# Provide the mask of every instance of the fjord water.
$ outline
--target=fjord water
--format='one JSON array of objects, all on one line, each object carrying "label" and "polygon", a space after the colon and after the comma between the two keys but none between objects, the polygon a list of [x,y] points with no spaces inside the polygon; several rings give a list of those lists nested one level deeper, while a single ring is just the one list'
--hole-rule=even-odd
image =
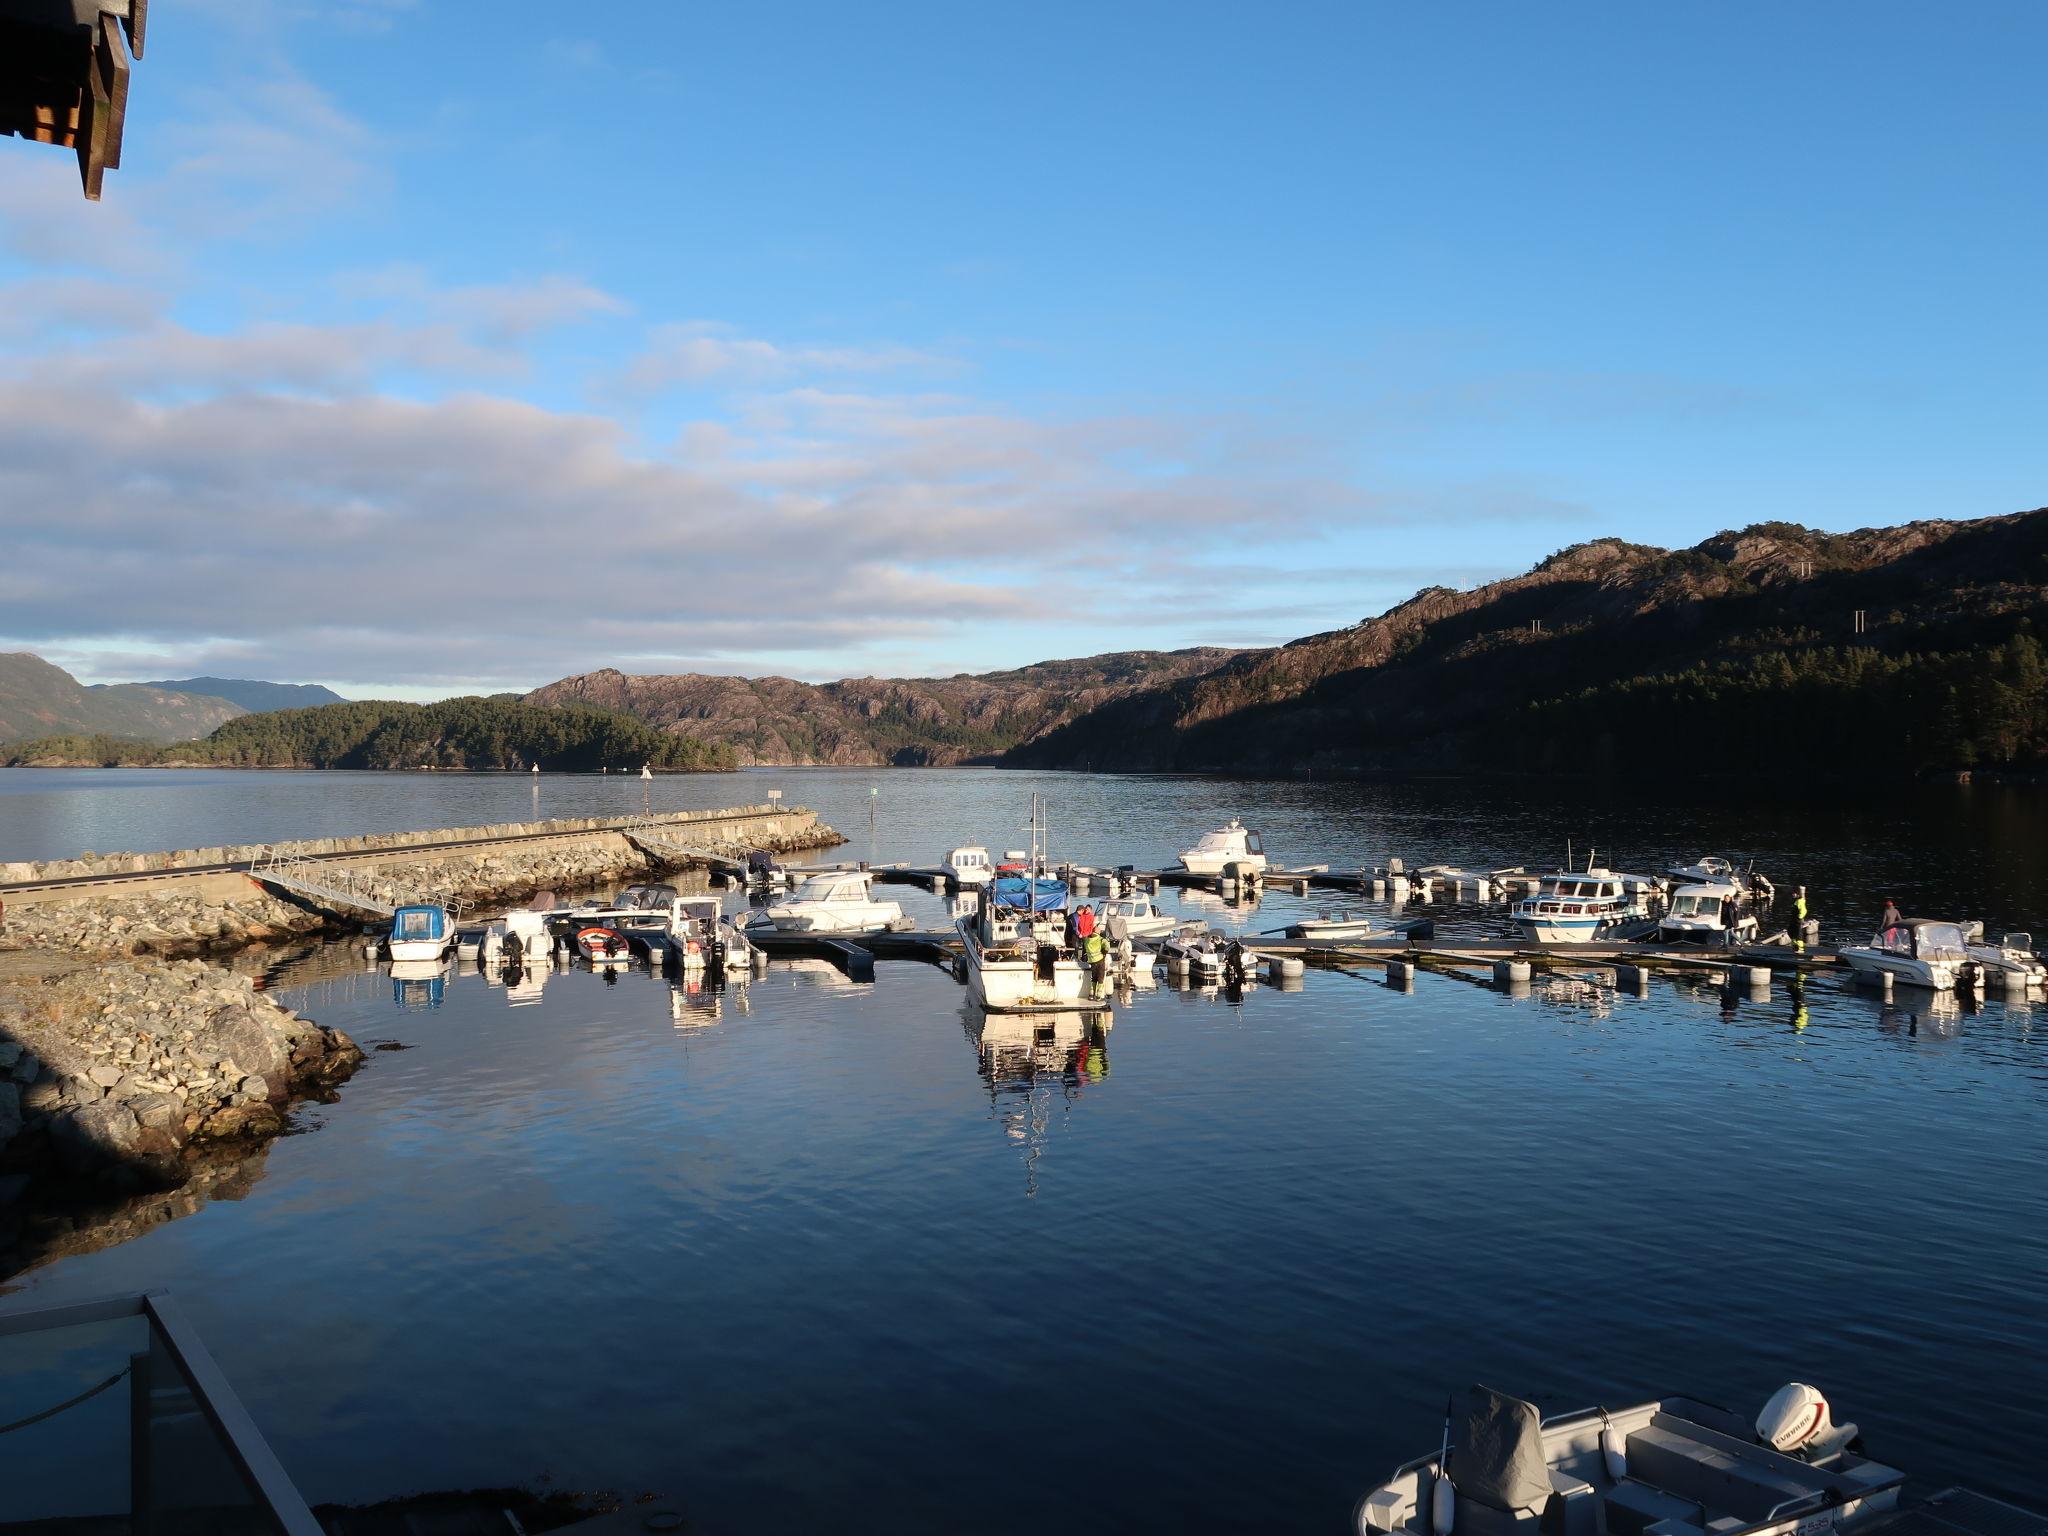
[{"label": "fjord water", "polygon": [[[703,1529],[1337,1528],[1360,1490],[1435,1441],[1444,1393],[1477,1378],[1558,1409],[1679,1389],[1751,1411],[1783,1380],[1811,1380],[1915,1473],[2046,1503],[2048,1320],[2048,1008],[1859,994],[1828,978],[1759,998],[1659,980],[1645,1000],[1540,983],[1525,998],[1434,975],[1403,996],[1366,977],[1311,972],[1300,991],[1138,993],[1104,1030],[1063,1023],[1035,1048],[986,1027],[947,972],[888,963],[863,987],[821,966],[778,965],[742,993],[683,993],[655,977],[554,973],[530,1007],[468,968],[440,989],[397,984],[338,944],[277,962],[270,983],[289,1004],[387,1050],[267,1154],[246,1197],[16,1278],[30,1302],[159,1285],[180,1296],[299,1484],[317,1500],[532,1480],[662,1491]],[[2048,926],[2043,800],[2020,790],[1946,785],[1844,801],[1771,784],[1693,800],[1643,789],[1266,783],[953,771],[811,771],[655,782],[655,808],[745,803],[778,785],[855,840],[843,855],[928,862],[958,840],[1016,847],[1029,793],[1047,796],[1057,856],[1153,864],[1236,812],[1285,860],[1544,863],[1589,840],[1627,869],[1721,850],[1808,885],[1832,939],[1852,934],[1883,900],[2003,927]],[[0,858],[523,818],[532,785],[488,776],[116,774],[0,782]],[[637,811],[640,784],[545,781],[542,814]],[[1168,903],[1256,931],[1329,900],[1271,895],[1249,915],[1170,895]],[[1458,908],[1462,931],[1499,929],[1499,909]],[[904,889],[905,908],[936,923],[943,903]]]}]

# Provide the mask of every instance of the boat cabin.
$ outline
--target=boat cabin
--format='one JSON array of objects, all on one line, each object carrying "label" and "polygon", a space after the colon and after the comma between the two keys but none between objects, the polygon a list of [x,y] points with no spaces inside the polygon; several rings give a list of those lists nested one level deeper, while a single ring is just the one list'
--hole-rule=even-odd
[{"label": "boat cabin", "polygon": [[1740,899],[1738,892],[1731,887],[1701,884],[1682,887],[1674,894],[1666,921],[1689,920],[1695,925],[1723,927],[1725,916],[1731,916]]},{"label": "boat cabin", "polygon": [[453,933],[451,916],[443,907],[432,905],[416,905],[399,907],[394,914],[390,939],[403,943],[452,941]]},{"label": "boat cabin", "polygon": [[950,850],[946,856],[946,866],[958,882],[965,884],[985,882],[993,877],[994,869],[987,850],[981,847],[963,847]]},{"label": "boat cabin", "polygon": [[1204,834],[1191,852],[1196,855],[1229,859],[1249,854],[1263,854],[1261,834],[1244,828],[1235,818],[1225,828]]},{"label": "boat cabin", "polygon": [[1931,962],[1963,963],[1968,959],[1966,942],[1961,925],[1953,922],[1908,918],[1897,924],[1880,931],[1872,938],[1868,947],[1879,952]]},{"label": "boat cabin", "polygon": [[1611,871],[1596,869],[1580,873],[1560,873],[1544,877],[1535,896],[1527,899],[1521,906],[1541,914],[1558,913],[1578,913],[1626,907],[1628,898],[1623,880]]},{"label": "boat cabin", "polygon": [[1069,891],[1063,880],[1005,875],[994,881],[979,914],[983,943],[992,949],[1012,945],[1065,944]]},{"label": "boat cabin", "polygon": [[859,870],[843,870],[816,874],[806,878],[792,893],[790,903],[807,902],[843,904],[868,902],[870,894],[871,873]]}]

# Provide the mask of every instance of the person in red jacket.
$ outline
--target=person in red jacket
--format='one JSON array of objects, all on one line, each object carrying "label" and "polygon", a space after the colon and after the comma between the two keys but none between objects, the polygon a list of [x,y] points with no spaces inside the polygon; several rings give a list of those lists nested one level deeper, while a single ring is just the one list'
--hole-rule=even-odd
[{"label": "person in red jacket", "polygon": [[1095,932],[1096,918],[1091,905],[1082,905],[1075,918],[1075,930],[1077,938],[1085,940]]}]

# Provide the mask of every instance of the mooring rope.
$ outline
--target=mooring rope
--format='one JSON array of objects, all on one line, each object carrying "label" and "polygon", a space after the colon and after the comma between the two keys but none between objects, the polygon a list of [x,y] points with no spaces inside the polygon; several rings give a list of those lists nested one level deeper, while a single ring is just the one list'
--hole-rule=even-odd
[{"label": "mooring rope", "polygon": [[90,1399],[114,1385],[130,1372],[128,1366],[119,1371],[73,1398],[25,1418],[0,1426],[0,1435],[26,1428],[55,1416]]}]

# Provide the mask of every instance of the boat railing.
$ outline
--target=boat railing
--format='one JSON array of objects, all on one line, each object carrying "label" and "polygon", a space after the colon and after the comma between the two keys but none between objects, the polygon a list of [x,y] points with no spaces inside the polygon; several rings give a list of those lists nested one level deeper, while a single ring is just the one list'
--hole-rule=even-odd
[{"label": "boat railing", "polygon": [[[93,1528],[264,1531],[276,1536],[321,1536],[323,1531],[197,1335],[165,1292],[150,1292],[0,1313],[0,1415],[7,1437],[0,1441],[0,1486],[6,1486],[8,1517],[42,1527],[79,1525]],[[123,1390],[128,1411],[106,1411],[102,1394]]]}]

